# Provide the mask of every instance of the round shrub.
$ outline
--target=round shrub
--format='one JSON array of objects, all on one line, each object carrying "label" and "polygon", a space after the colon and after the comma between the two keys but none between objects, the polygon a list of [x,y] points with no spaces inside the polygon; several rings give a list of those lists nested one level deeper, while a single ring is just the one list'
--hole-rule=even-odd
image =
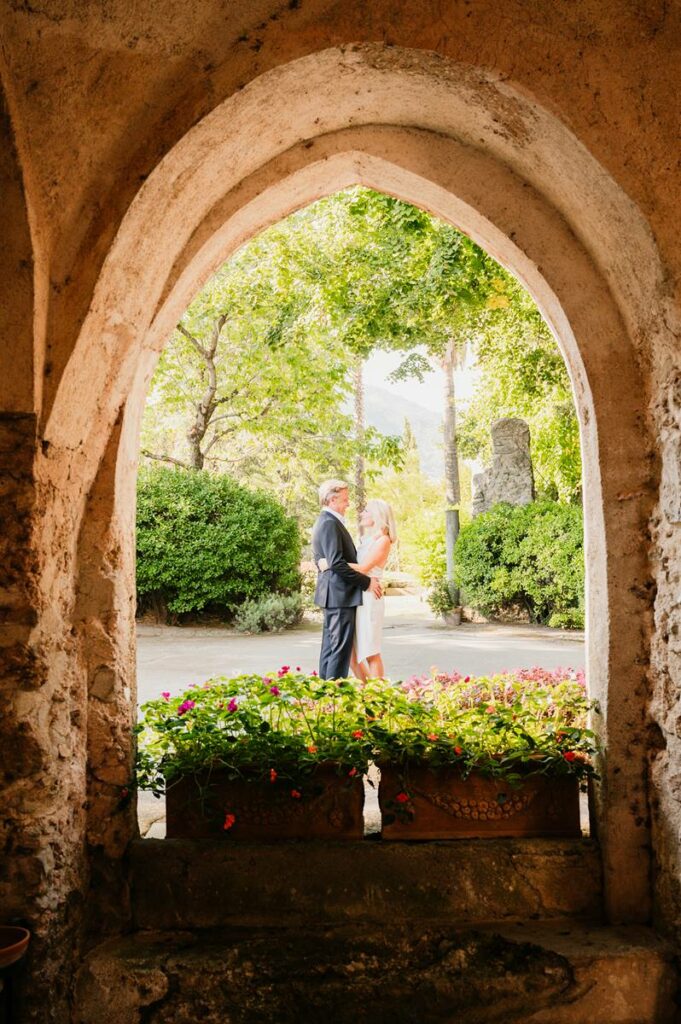
[{"label": "round shrub", "polygon": [[497,616],[520,606],[527,610],[532,621],[553,626],[580,628],[584,626],[584,566],[582,509],[577,506],[551,502],[537,502],[526,506],[513,506],[502,503],[482,514],[462,529],[455,548],[456,579],[464,593],[466,602],[486,615]]},{"label": "round shrub", "polygon": [[234,625],[237,630],[245,633],[280,632],[299,624],[303,617],[303,597],[301,593],[295,594],[269,594],[259,598],[246,601],[237,610],[234,620]]},{"label": "round shrub", "polygon": [[299,590],[300,534],[296,520],[288,516],[276,500],[264,493],[247,489],[227,476],[213,476],[204,471],[188,471],[156,467],[140,471],[138,483],[137,521],[137,587],[141,604],[162,603],[173,613],[199,612],[205,610],[231,613],[245,601],[275,592],[290,593]]}]

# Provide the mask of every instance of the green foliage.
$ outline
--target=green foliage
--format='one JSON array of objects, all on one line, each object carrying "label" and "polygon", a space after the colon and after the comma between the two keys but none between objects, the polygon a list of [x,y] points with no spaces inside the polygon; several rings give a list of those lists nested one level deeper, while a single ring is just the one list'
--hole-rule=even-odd
[{"label": "green foliage", "polygon": [[458,766],[465,778],[473,769],[496,777],[519,778],[518,772],[584,776],[593,773],[589,758],[595,750],[595,736],[585,725],[592,704],[587,699],[583,679],[568,671],[549,673],[539,669],[472,679],[455,674],[416,677],[399,686],[388,680],[372,680],[361,686],[354,680],[323,680],[283,667],[275,673],[215,679],[173,698],[168,693],[143,705],[137,769],[138,786],[159,793],[176,778],[208,769],[226,769],[233,778],[273,782],[287,779],[304,793],[318,765],[332,761],[346,778],[365,773],[371,760],[405,765],[423,762],[434,769]]},{"label": "green foliage", "polygon": [[537,502],[526,506],[498,505],[478,517],[462,530],[455,549],[456,578],[465,595],[465,601],[485,614],[498,615],[519,606],[526,608],[533,621],[555,626],[582,628],[584,624],[584,574],[582,507],[549,502]]},{"label": "green foliage", "polygon": [[[398,527],[398,556],[390,564],[416,576],[425,584],[431,584],[445,575],[445,489],[443,480],[433,480],[422,471],[418,450],[409,422],[405,421],[403,441],[403,461],[400,469],[386,468],[374,478],[369,495],[381,497],[392,505]],[[459,465],[463,502],[470,502],[470,472],[467,466]]]},{"label": "green foliage", "polygon": [[477,367],[480,373],[473,397],[459,425],[458,436],[460,452],[464,458],[480,458],[488,462],[491,456],[490,427],[497,418],[516,415],[526,420],[530,426],[532,458],[538,495],[542,498],[578,503],[581,495],[581,463],[578,425],[567,368],[552,335],[531,298],[510,275],[500,271],[507,300],[503,306],[492,305],[480,320],[473,345]]},{"label": "green foliage", "polygon": [[269,594],[259,598],[247,600],[237,609],[234,619],[234,625],[237,630],[247,633],[274,632],[279,632],[299,624],[303,615],[303,596],[299,594]]},{"label": "green foliage", "polygon": [[455,603],[452,594],[452,588],[449,582],[446,578],[442,577],[435,580],[428,594],[428,604],[435,615],[443,617],[453,610]]},{"label": "green foliage", "polygon": [[286,593],[299,590],[298,568],[301,550],[297,521],[286,515],[280,504],[268,495],[247,489],[227,476],[212,476],[206,472],[188,472],[158,467],[141,471],[138,483],[137,539],[137,578],[138,592],[142,601],[160,598],[171,612],[180,613],[206,610],[231,611],[248,599],[279,591]]}]

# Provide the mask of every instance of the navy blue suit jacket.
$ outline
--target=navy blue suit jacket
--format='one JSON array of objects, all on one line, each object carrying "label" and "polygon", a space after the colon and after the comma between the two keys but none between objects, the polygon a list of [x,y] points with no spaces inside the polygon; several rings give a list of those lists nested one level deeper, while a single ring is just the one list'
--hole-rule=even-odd
[{"label": "navy blue suit jacket", "polygon": [[371,578],[350,568],[347,562],[356,562],[357,558],[356,548],[348,531],[338,518],[330,512],[323,510],[317,520],[313,529],[312,538],[313,557],[317,564],[322,557],[327,560],[329,568],[318,576],[315,594],[315,604],[323,608],[354,607],[361,605],[363,592],[370,586]]}]

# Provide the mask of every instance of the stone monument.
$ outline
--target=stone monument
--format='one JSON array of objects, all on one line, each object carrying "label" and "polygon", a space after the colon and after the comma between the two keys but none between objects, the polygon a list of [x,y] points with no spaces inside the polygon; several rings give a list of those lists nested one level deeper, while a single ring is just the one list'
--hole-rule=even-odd
[{"label": "stone monument", "polygon": [[520,418],[501,418],[493,423],[491,431],[493,453],[491,466],[472,478],[472,516],[476,516],[500,502],[507,502],[514,505],[530,504],[535,496],[532,464],[530,450],[530,433],[528,424]]}]

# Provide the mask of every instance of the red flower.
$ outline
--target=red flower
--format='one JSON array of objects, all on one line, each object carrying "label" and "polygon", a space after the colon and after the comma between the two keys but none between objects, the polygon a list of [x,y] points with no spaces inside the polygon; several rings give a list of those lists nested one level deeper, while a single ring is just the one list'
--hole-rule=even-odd
[{"label": "red flower", "polygon": [[354,767],[348,772],[349,777],[354,777],[357,773],[357,769],[358,768]]},{"label": "red flower", "polygon": [[427,733],[427,738],[429,741],[434,742],[438,740],[438,735],[433,733],[429,733],[428,735]]},{"label": "red flower", "polygon": [[409,796],[405,792],[401,792],[396,795],[396,801],[403,804],[409,802]]},{"label": "red flower", "polygon": [[295,799],[300,799],[302,794],[301,793],[301,792],[295,789],[291,789],[291,797]]},{"label": "red flower", "polygon": [[485,709],[487,714],[494,714],[496,710],[496,709],[494,705],[490,705]]},{"label": "red flower", "polygon": [[310,745],[307,747],[307,751],[312,754],[317,753],[318,749],[316,745]]},{"label": "red flower", "polygon": [[352,738],[357,739],[363,738],[364,734],[362,730],[356,730],[351,733]]},{"label": "red flower", "polygon": [[269,774],[270,782],[273,783],[275,782],[277,778],[277,774],[278,774],[275,769],[271,768]]},{"label": "red flower", "polygon": [[576,757],[576,753],[573,751],[567,751],[562,754],[566,761],[570,762],[574,761]]},{"label": "red flower", "polygon": [[471,677],[470,676],[466,676],[464,679],[465,684],[466,683],[470,682]]},{"label": "red flower", "polygon": [[228,812],[226,814],[223,826],[223,830],[227,831],[232,828],[236,821],[236,816],[233,814]]},{"label": "red flower", "polygon": [[455,746],[454,749],[455,754],[460,755],[464,752],[460,746]]}]

